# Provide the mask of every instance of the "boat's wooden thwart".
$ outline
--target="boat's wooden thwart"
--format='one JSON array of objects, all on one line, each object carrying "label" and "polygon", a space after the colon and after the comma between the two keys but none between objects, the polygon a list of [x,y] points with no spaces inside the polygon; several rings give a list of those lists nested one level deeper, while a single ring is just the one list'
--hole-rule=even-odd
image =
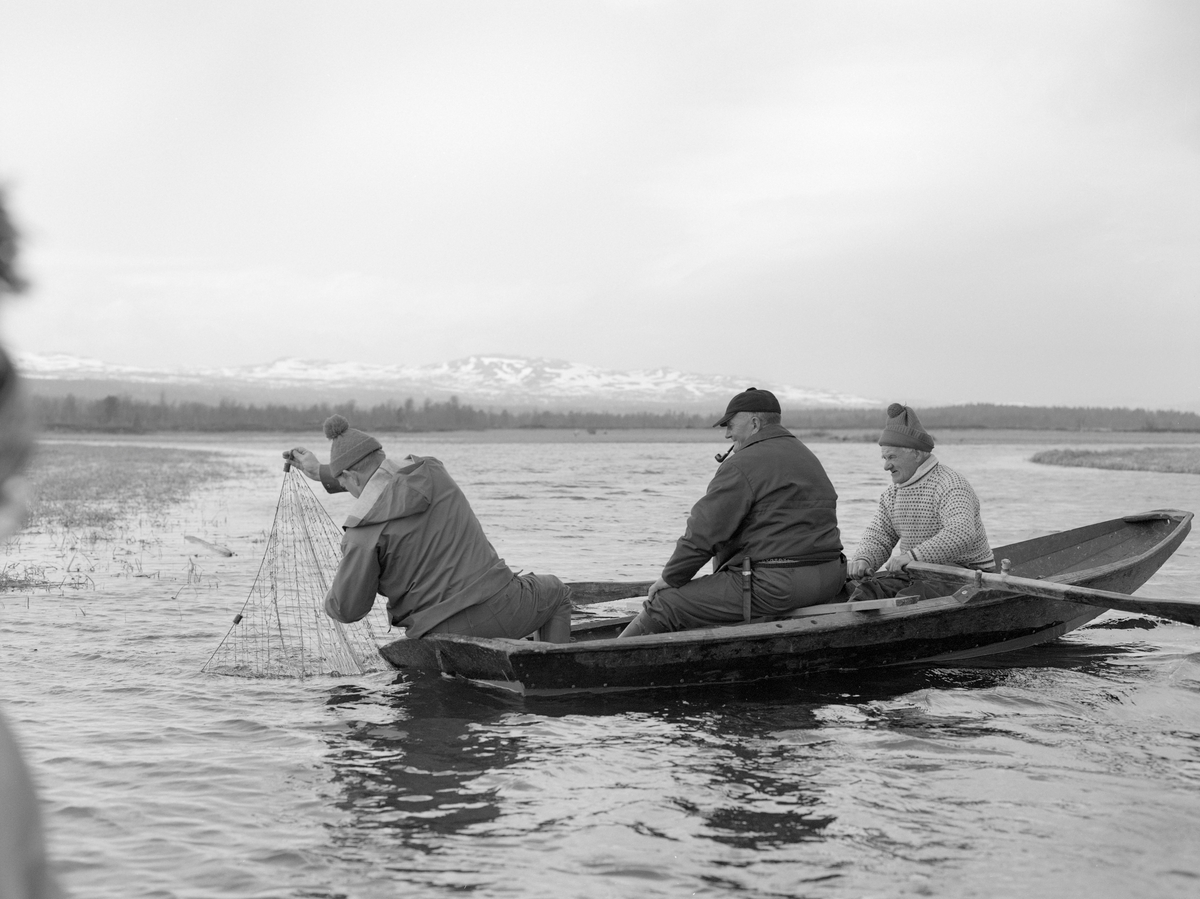
[{"label": "boat's wooden thwart", "polygon": [[[569,645],[443,635],[416,640],[401,639],[383,647],[380,654],[395,667],[430,669],[529,694],[549,694],[750,681],[832,670],[847,670],[919,662],[951,662],[1014,650],[1052,640],[1102,614],[1107,606],[1079,605],[1083,591],[1046,596],[1044,591],[1074,586],[1107,592],[1111,605],[1146,582],[1171,555],[1190,531],[1192,513],[1168,510],[1111,520],[994,549],[997,557],[1012,560],[1011,574],[988,576],[970,587],[970,595],[956,598],[955,593],[972,574],[961,569],[913,571],[933,592],[933,598],[906,597],[862,603],[836,603],[799,609],[788,618],[622,639],[616,638],[631,616],[577,622]],[[648,582],[632,584],[573,584],[572,599],[578,605],[646,594]],[[1148,614],[1159,614],[1150,603],[1125,596]],[[1189,606],[1186,602],[1169,600],[1172,607]]]},{"label": "boat's wooden thwart", "polygon": [[569,588],[571,601],[577,606],[596,604],[640,596],[645,596],[653,582],[608,582],[569,582],[565,585]]}]

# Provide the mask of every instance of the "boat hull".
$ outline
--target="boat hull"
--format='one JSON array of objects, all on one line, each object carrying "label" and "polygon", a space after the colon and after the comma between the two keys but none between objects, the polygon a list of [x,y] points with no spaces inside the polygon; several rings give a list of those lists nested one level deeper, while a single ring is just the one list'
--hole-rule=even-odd
[{"label": "boat hull", "polygon": [[[952,596],[957,585],[934,583],[937,595],[930,599],[902,598],[892,607],[857,610],[841,605],[801,610],[789,618],[617,640],[623,620],[580,625],[572,643],[556,645],[522,640],[487,639],[447,635],[421,640],[400,640],[381,648],[381,653],[393,666],[432,669],[522,693],[546,695],[754,681],[836,670],[851,670],[924,662],[946,663],[1002,653],[1055,639],[1107,611],[1102,608],[990,590],[980,591],[965,603]],[[997,558],[1010,558],[1016,575],[1126,593],[1136,590],[1160,568],[1188,534],[1192,515],[1186,512],[1160,511],[1100,523],[996,549]]]}]

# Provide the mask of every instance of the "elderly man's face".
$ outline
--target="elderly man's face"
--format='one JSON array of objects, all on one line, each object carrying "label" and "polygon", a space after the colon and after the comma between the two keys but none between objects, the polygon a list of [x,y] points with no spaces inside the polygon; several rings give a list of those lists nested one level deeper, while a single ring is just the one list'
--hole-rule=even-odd
[{"label": "elderly man's face", "polygon": [[885,446],[881,448],[884,470],[890,472],[894,484],[903,484],[913,476],[923,460],[920,452],[914,449],[898,447]]},{"label": "elderly man's face", "polygon": [[758,429],[756,416],[750,412],[737,412],[726,426],[725,431],[725,439],[734,441],[734,451],[740,451],[748,440]]}]

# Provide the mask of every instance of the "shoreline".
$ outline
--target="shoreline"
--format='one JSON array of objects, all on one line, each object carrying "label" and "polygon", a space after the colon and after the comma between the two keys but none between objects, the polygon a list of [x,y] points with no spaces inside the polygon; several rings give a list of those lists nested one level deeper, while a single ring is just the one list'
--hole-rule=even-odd
[{"label": "shoreline", "polygon": [[1103,470],[1142,471],[1159,473],[1200,475],[1200,446],[1160,446],[1122,449],[1096,450],[1047,450],[1036,453],[1029,461],[1040,464],[1068,467],[1081,467]]}]

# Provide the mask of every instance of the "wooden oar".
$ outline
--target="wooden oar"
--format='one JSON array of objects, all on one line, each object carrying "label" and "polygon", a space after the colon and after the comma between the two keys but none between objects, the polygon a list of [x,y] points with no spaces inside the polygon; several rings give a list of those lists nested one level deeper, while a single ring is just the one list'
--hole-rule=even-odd
[{"label": "wooden oar", "polygon": [[907,571],[935,576],[940,579],[958,581],[968,585],[954,595],[965,601],[980,589],[998,590],[1136,613],[1146,614],[1200,626],[1200,599],[1164,599],[1132,596],[1127,594],[1016,576],[1007,573],[993,574],[958,567],[912,561],[904,567]]},{"label": "wooden oar", "polygon": [[570,598],[575,605],[586,605],[606,602],[629,598],[645,597],[653,581],[635,582],[621,582],[603,581],[601,582],[569,582],[565,585],[570,589]]}]

